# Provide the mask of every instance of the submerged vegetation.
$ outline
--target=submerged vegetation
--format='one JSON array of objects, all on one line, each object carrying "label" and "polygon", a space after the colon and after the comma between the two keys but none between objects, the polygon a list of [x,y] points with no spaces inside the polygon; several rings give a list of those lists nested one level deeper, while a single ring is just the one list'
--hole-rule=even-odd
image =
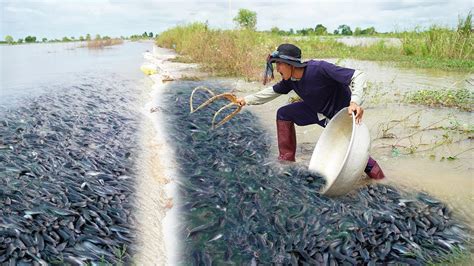
[{"label": "submerged vegetation", "polygon": [[87,40],[87,44],[82,47],[86,47],[90,49],[101,49],[107,46],[109,46],[118,45],[123,43],[123,40],[119,38],[115,38],[113,39],[107,38],[109,39],[99,39],[88,41]]},{"label": "submerged vegetation", "polygon": [[472,33],[472,16],[470,12],[464,19],[460,19],[456,29],[445,28],[438,26],[433,26],[426,30],[416,30],[409,32],[394,33],[389,35],[400,39],[401,45],[392,45],[382,38],[379,42],[365,46],[349,46],[339,42],[336,35],[325,36],[315,35],[294,35],[284,36],[278,33],[266,32],[259,32],[244,28],[240,30],[229,30],[209,29],[205,23],[196,23],[172,28],[162,33],[157,39],[157,44],[167,48],[173,48],[183,57],[187,57],[191,61],[202,63],[206,69],[220,75],[244,76],[252,80],[259,80],[264,59],[279,43],[292,42],[301,48],[305,58],[351,58],[364,60],[393,61],[401,65],[428,68],[436,68],[450,70],[474,71],[474,60],[473,49],[474,37]]},{"label": "submerged vegetation", "polygon": [[460,89],[444,89],[430,90],[426,89],[413,92],[407,94],[405,98],[407,102],[411,103],[420,104],[431,106],[456,107],[468,111],[472,111],[473,107],[474,99],[474,92],[465,87]]}]

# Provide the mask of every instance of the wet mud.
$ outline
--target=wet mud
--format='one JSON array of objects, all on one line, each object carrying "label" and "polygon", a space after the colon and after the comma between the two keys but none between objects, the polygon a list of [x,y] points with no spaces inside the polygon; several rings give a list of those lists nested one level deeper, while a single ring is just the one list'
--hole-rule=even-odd
[{"label": "wet mud", "polygon": [[[182,201],[178,207],[183,224],[180,235],[184,242],[182,263],[199,265],[224,264],[325,264],[333,265],[345,263],[356,264],[369,264],[394,262],[417,265],[440,261],[453,252],[462,251],[470,241],[466,227],[452,217],[451,211],[444,203],[423,193],[410,194],[388,185],[368,184],[346,196],[334,199],[316,193],[324,183],[323,179],[296,165],[283,165],[268,158],[272,148],[271,137],[257,124],[257,117],[245,110],[215,131],[210,128],[212,116],[221,106],[217,103],[195,113],[189,115],[189,96],[195,87],[204,85],[217,92],[231,91],[217,82],[181,82],[171,83],[164,95],[164,108],[160,111],[165,113],[169,142],[173,143],[181,178],[178,183]],[[195,102],[204,102],[208,95],[197,95]]]},{"label": "wet mud", "polygon": [[135,100],[130,91],[132,82],[119,77],[88,76],[82,79],[78,84],[24,100],[21,104],[0,110],[0,264],[16,265],[21,264],[40,265],[55,264],[83,265],[99,263],[129,263],[134,253],[135,231],[134,207],[135,179],[134,163],[137,151],[136,128],[138,124],[137,114],[129,108]]}]

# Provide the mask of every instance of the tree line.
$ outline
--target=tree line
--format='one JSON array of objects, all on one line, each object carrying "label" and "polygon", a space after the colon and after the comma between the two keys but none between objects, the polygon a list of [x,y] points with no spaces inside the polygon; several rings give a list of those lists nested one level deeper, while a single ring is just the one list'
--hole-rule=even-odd
[{"label": "tree line", "polygon": [[[15,40],[14,36],[8,35],[4,36],[4,41],[0,42],[1,43],[11,44],[34,43],[69,42],[81,41],[104,40],[109,40],[113,37],[105,36],[101,36],[100,34],[96,34],[93,38],[90,33],[84,36],[74,37],[75,36],[68,37],[66,36],[60,39],[54,38],[56,39],[49,39],[44,37],[40,39],[35,36],[31,36],[29,35],[23,38],[19,38]],[[153,32],[145,32],[141,34],[135,34],[128,37],[120,36],[119,38],[123,40],[131,40],[150,39],[158,37],[157,35],[153,34]]]},{"label": "tree line", "polygon": [[[278,27],[272,27],[270,30],[271,33],[281,35],[304,35],[302,36],[311,35],[330,35],[325,26],[321,24],[317,24],[315,28],[305,28],[297,30],[290,29],[289,31],[280,30]],[[239,9],[239,12],[233,20],[239,28],[243,29],[256,30],[257,18],[257,13],[250,10],[244,9]],[[360,27],[356,27],[354,31],[346,24],[342,24],[335,30],[334,30],[332,34],[337,35],[372,35],[377,33],[374,27],[362,29]]]}]

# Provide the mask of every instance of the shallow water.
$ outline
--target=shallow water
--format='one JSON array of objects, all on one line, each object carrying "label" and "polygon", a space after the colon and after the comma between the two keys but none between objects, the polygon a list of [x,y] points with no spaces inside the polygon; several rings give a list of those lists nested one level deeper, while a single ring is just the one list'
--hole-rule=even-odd
[{"label": "shallow water", "polygon": [[422,89],[457,89],[466,87],[474,90],[474,73],[463,72],[447,71],[436,69],[427,69],[405,68],[396,67],[393,63],[387,62],[378,62],[347,59],[342,60],[328,59],[324,59],[330,62],[339,64],[339,65],[363,71],[367,74],[369,82],[373,84],[381,92],[388,92],[388,96],[392,96]]},{"label": "shallow water", "polygon": [[[365,103],[364,123],[369,127],[372,140],[371,154],[379,161],[388,178],[382,182],[419,191],[423,190],[445,201],[474,229],[474,169],[472,163],[474,159],[474,146],[473,137],[474,117],[472,113],[451,108],[434,108],[418,105],[400,103],[403,95],[407,92],[423,89],[446,89],[467,88],[474,92],[474,73],[468,73],[423,69],[397,68],[390,64],[355,60],[341,60],[338,64],[349,67],[359,69],[367,73],[369,82],[373,84]],[[313,126],[297,127],[297,162],[304,165],[308,164],[315,145],[322,130],[321,126]],[[260,106],[246,107],[257,115],[260,121],[271,133],[274,142],[276,142],[275,123],[277,109],[288,102],[288,96],[282,96],[271,102]],[[261,84],[229,80],[237,89],[241,96],[257,91],[262,88]],[[392,144],[418,147],[414,154],[409,154],[409,149],[400,147],[398,155],[392,151]],[[393,126],[389,131],[395,138],[382,139],[382,129]],[[436,143],[443,141],[445,137],[453,142],[436,147]],[[464,131],[445,129],[456,125]],[[452,161],[445,158],[461,153]],[[272,156],[278,156],[275,146],[272,151]],[[412,137],[397,141],[397,139],[412,135]],[[420,130],[429,126],[430,130]],[[338,61],[330,58],[331,63]]]},{"label": "shallow water", "polygon": [[131,79],[143,79],[143,75],[138,69],[143,60],[141,54],[152,47],[150,42],[126,42],[122,45],[108,47],[101,49],[95,49],[81,48],[81,43],[56,43],[12,45],[0,45],[1,63],[1,97],[0,102],[4,104],[22,97],[29,97],[43,93],[50,93],[70,84],[77,84],[85,76],[91,75],[108,76],[112,74]]}]

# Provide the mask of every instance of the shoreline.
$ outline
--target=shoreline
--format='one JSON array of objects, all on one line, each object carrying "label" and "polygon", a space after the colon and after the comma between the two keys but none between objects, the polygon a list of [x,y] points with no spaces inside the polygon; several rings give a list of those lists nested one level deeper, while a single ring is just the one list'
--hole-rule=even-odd
[{"label": "shoreline", "polygon": [[[192,64],[175,63],[168,61],[176,56],[169,49],[163,49],[153,46],[152,52],[144,52],[144,66],[150,70],[148,77],[151,82],[150,88],[145,88],[143,93],[144,105],[141,109],[144,119],[141,128],[143,138],[141,142],[142,155],[140,161],[147,163],[140,172],[140,177],[138,187],[138,204],[139,208],[137,218],[140,233],[139,242],[140,249],[135,258],[135,262],[139,265],[174,265],[178,264],[181,253],[177,230],[180,226],[178,219],[178,211],[176,207],[180,200],[177,190],[179,179],[173,148],[169,145],[164,126],[164,117],[161,100],[163,92],[167,90],[166,82],[172,80],[176,77],[185,77],[191,73],[196,74],[197,65]],[[147,72],[143,67],[142,71]]]}]

